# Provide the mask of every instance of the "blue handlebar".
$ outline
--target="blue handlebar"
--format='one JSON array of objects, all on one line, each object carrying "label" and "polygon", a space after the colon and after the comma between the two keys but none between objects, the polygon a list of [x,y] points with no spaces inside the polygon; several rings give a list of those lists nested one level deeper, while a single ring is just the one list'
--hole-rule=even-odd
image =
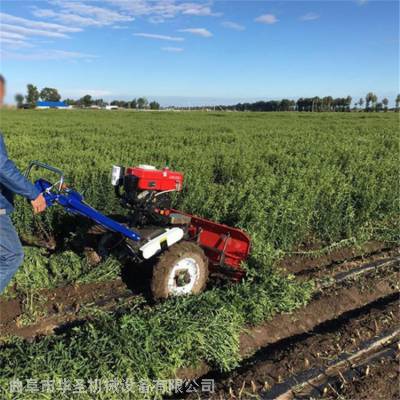
[{"label": "blue handlebar", "polygon": [[79,214],[93,220],[111,231],[117,232],[130,239],[136,241],[140,241],[141,239],[140,235],[135,231],[128,228],[112,219],[107,217],[95,209],[86,204],[83,197],[80,193],[69,188],[66,189],[62,192],[51,192],[52,187],[51,183],[43,179],[39,179],[35,181],[35,186],[42,192],[49,207],[57,203],[64,207],[68,213]]}]

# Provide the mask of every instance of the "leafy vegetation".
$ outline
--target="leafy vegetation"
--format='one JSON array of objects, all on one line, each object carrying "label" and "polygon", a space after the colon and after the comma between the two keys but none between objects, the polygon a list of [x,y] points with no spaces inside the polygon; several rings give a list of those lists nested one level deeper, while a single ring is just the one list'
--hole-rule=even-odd
[{"label": "leafy vegetation", "polygon": [[121,266],[119,262],[111,257],[99,264],[96,268],[92,268],[85,258],[72,251],[64,251],[49,255],[45,249],[25,246],[24,249],[25,257],[23,266],[17,272],[12,281],[1,296],[6,297],[24,296],[28,297],[38,293],[43,289],[50,289],[69,284],[78,283],[98,282],[117,278],[121,273]]},{"label": "leafy vegetation", "polygon": [[[118,203],[109,181],[112,164],[133,165],[144,162],[161,167],[166,165],[185,173],[185,189],[176,199],[176,207],[246,229],[252,235],[254,247],[287,250],[309,237],[330,244],[349,237],[374,236],[374,230],[377,226],[394,219],[398,212],[397,192],[397,117],[393,114],[301,114],[143,113],[119,112],[115,114],[96,111],[75,111],[63,113],[50,111],[2,111],[1,124],[10,153],[20,167],[24,168],[31,159],[38,159],[62,168],[75,188],[85,193],[86,201],[104,212],[118,212]],[[41,219],[42,223],[40,228],[26,201],[20,199],[14,219],[20,232],[38,231],[42,228],[53,232],[68,229],[65,224],[74,224],[69,220],[65,220],[61,209],[52,208]]]},{"label": "leafy vegetation", "polygon": [[[149,309],[127,309],[125,314],[118,316],[104,314],[93,323],[89,323],[61,336],[46,337],[34,343],[18,342],[12,346],[8,345],[0,350],[0,366],[2,373],[0,379],[0,391],[5,399],[13,397],[8,391],[10,378],[16,377],[20,380],[34,378],[38,380],[81,379],[109,379],[113,378],[123,381],[129,378],[135,383],[128,398],[142,399],[145,395],[139,391],[139,383],[145,383],[149,390],[147,394],[149,398],[162,394],[156,391],[154,380],[171,378],[179,368],[197,364],[203,359],[216,368],[228,370],[236,366],[240,359],[239,350],[239,334],[244,324],[259,322],[279,311],[289,312],[307,302],[311,293],[310,285],[302,285],[271,272],[256,284],[248,282],[225,289],[213,289],[199,296],[172,300]],[[120,393],[104,393],[95,398],[124,398]]]},{"label": "leafy vegetation", "polygon": [[[155,396],[154,380],[173,376],[178,368],[195,364],[202,359],[223,370],[231,369],[239,361],[238,344],[239,333],[246,324],[256,324],[279,312],[289,312],[307,302],[312,294],[312,285],[296,283],[291,277],[283,277],[272,266],[274,260],[285,252],[307,248],[309,244],[322,248],[334,247],[339,243],[354,243],[371,239],[396,241],[399,233],[398,214],[397,118],[393,113],[371,114],[322,114],[178,113],[147,113],[87,111],[1,111],[1,124],[11,156],[22,169],[33,158],[63,168],[74,188],[84,192],[87,202],[106,213],[121,212],[109,181],[109,172],[113,164],[132,165],[144,163],[168,167],[185,172],[185,189],[175,198],[175,206],[185,211],[245,229],[252,238],[252,255],[246,266],[248,275],[244,283],[210,290],[200,296],[172,300],[151,308],[135,306],[119,316],[103,314],[97,319],[61,336],[48,337],[32,344],[15,342],[0,349],[1,387],[6,388],[11,377],[44,379],[67,378],[132,378],[136,381],[145,380]],[[82,256],[69,250],[68,246],[85,221],[67,216],[61,208],[53,207],[40,217],[34,217],[25,201],[19,199],[13,219],[20,233],[26,236],[56,236],[63,251],[50,256],[37,249],[29,249],[23,266],[15,279],[17,290],[32,294],[42,287],[53,287],[64,283],[108,279],[119,274],[119,265],[112,259],[98,269],[91,269]],[[143,398],[136,388],[131,397]]]}]

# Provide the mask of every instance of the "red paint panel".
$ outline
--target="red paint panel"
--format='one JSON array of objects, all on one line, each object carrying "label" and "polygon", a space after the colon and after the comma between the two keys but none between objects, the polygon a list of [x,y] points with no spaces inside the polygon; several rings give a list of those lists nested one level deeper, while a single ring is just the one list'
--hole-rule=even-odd
[{"label": "red paint panel", "polygon": [[244,232],[239,229],[220,224],[212,221],[175,210],[170,211],[174,213],[177,213],[191,217],[191,223],[189,229],[189,235],[198,242],[200,246],[204,249],[205,253],[209,260],[211,265],[218,266],[222,264],[233,269],[236,273],[236,277],[239,278],[245,274],[241,266],[241,262],[247,258],[250,252],[251,244],[250,237]]},{"label": "red paint panel", "polygon": [[161,170],[141,168],[139,167],[128,167],[126,170],[126,175],[133,175],[139,178],[138,183],[138,188],[142,190],[154,190],[159,191],[172,190],[176,190],[180,191],[182,189],[183,181],[183,174],[179,172],[171,171],[167,168]]}]

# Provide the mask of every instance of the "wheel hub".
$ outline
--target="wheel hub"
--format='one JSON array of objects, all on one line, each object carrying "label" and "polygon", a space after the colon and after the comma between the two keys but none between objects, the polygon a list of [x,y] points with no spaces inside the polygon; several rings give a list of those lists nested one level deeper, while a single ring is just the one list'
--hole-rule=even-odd
[{"label": "wheel hub", "polygon": [[171,271],[168,281],[168,289],[171,295],[180,295],[187,294],[191,292],[195,283],[198,278],[199,272],[199,268],[198,264],[195,259],[191,258],[185,258],[178,261],[174,266]]}]

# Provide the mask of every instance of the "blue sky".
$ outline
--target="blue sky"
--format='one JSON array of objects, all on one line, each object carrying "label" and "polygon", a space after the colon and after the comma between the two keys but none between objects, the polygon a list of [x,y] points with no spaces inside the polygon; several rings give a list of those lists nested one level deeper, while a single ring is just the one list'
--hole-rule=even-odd
[{"label": "blue sky", "polygon": [[349,94],[358,99],[370,90],[393,100],[399,89],[399,3],[395,1],[368,1],[362,0],[332,1],[243,1],[105,0],[101,1],[47,0],[34,1],[14,0],[2,0],[0,18],[1,72],[8,80],[7,100],[11,103],[16,92],[24,92],[27,83],[58,88],[63,97],[77,98],[87,93],[109,100],[116,98],[129,99],[143,95],[166,104],[188,104],[234,102],[241,100],[288,98],[319,95],[345,96]]}]

